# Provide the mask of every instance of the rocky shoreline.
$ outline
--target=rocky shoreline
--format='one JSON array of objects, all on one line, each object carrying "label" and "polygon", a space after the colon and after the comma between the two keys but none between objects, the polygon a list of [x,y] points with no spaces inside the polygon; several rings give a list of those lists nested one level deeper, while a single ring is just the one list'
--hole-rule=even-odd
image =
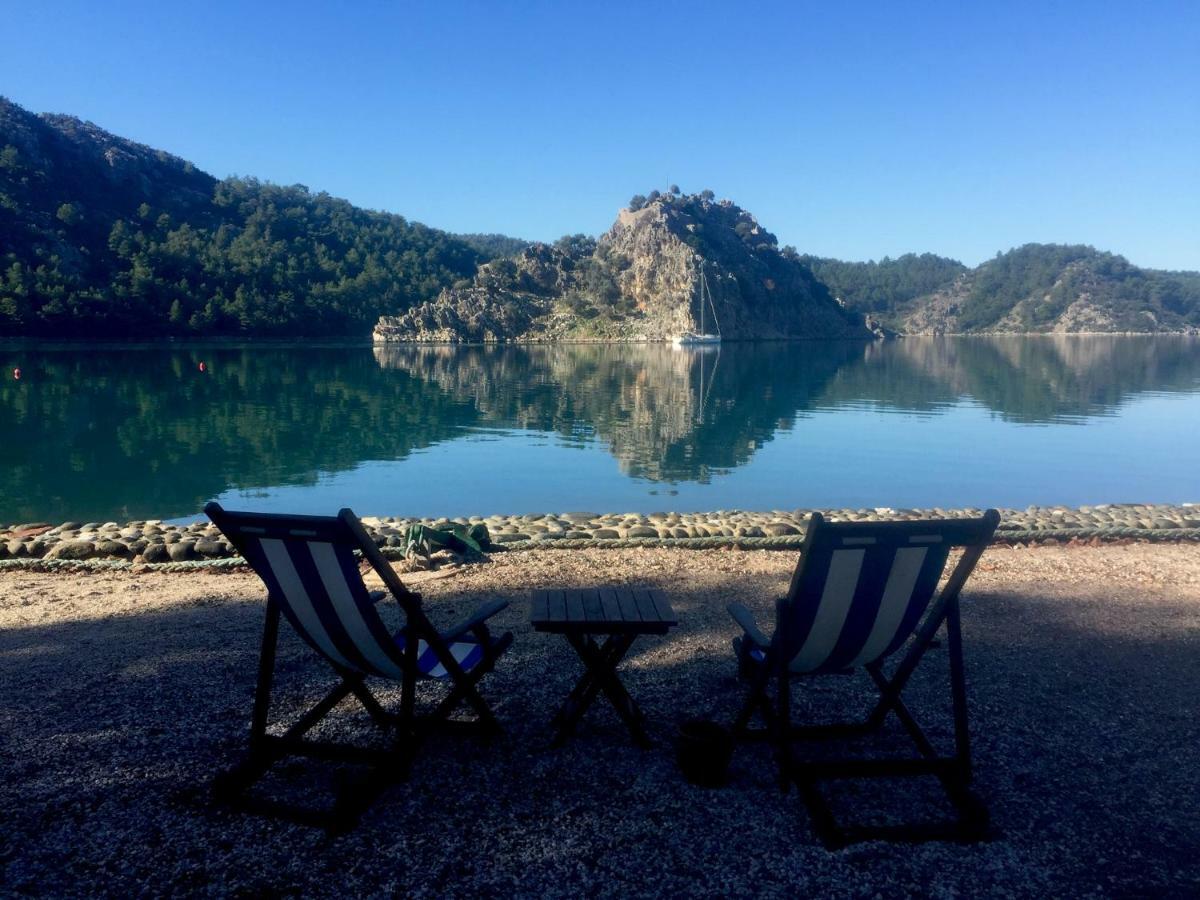
[{"label": "rocky shoreline", "polygon": [[[632,543],[672,545],[727,545],[769,546],[772,538],[780,547],[799,543],[811,510],[759,512],[734,510],[693,513],[666,512],[611,514],[580,512],[460,517],[456,518],[364,517],[363,523],[381,548],[404,548],[406,530],[413,523],[441,527],[456,523],[486,525],[493,550],[564,546],[620,546]],[[155,519],[125,523],[24,523],[0,527],[0,560],[58,561],[117,560],[148,564],[181,563],[235,558],[234,548],[212,523],[169,524]],[[1089,539],[1197,539],[1200,535],[1200,503],[1173,504],[1104,504],[1074,508],[1057,506],[1001,510],[1002,520],[997,536],[998,541],[1074,538]],[[979,509],[898,509],[878,508],[820,510],[832,521],[878,521],[980,515]]]}]

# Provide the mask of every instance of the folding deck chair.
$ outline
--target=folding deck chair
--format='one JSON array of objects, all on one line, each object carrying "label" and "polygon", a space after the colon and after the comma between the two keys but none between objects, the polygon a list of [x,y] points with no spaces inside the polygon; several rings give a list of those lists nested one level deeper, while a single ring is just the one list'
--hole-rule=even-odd
[{"label": "folding deck chair", "polygon": [[[446,722],[453,711],[465,702],[477,715],[469,724],[486,733],[500,730],[495,716],[478,691],[477,684],[512,642],[512,633],[492,636],[486,621],[509,604],[492,600],[449,631],[438,631],[423,612],[420,595],[406,588],[351,510],[343,508],[336,517],[278,515],[228,511],[211,501],[204,510],[264,582],[268,596],[247,760],[213,783],[215,797],[252,810],[274,813],[336,830],[352,825],[384,786],[406,776],[417,744],[429,728]],[[331,815],[247,798],[244,793],[278,760],[293,754],[372,766],[372,777],[357,789],[338,798]],[[280,614],[335,671],[340,682],[280,735],[269,734],[267,728]],[[391,749],[371,749],[340,743],[304,739],[304,735],[348,695],[353,695],[378,725],[396,732]],[[449,692],[429,715],[418,717],[414,708],[417,678],[439,679],[449,685]],[[387,712],[367,688],[366,678],[375,676],[401,682],[399,712]],[[406,624],[395,634],[387,627],[376,605],[390,593],[398,604]],[[370,592],[363,582],[356,550],[380,576],[388,591]]]},{"label": "folding deck chair", "polygon": [[[970,789],[971,765],[958,596],[999,523],[999,513],[990,509],[981,518],[873,523],[826,523],[820,514],[813,514],[787,596],[776,602],[776,629],[770,638],[762,634],[748,608],[735,602],[727,608],[744,633],[733,642],[741,674],[752,686],[734,726],[736,739],[766,738],[775,745],[783,789],[796,782],[820,837],[829,847],[872,838],[974,840],[987,836],[988,811]],[[841,829],[817,786],[820,781],[841,778],[880,777],[936,774],[958,812],[957,821],[940,825]],[[790,684],[796,677],[851,672],[863,668],[879,690],[879,698],[865,721],[824,725],[792,726]],[[954,755],[940,756],[900,697],[902,692],[942,624],[946,623],[955,741]],[[893,711],[919,750],[917,758],[825,759],[796,758],[792,748],[795,740],[857,738],[877,731]],[[940,594],[935,593],[951,548],[965,548]],[[907,650],[890,676],[884,673],[884,662],[907,645]],[[748,727],[756,711],[765,722],[765,730]],[[774,683],[774,702],[767,694]]]}]

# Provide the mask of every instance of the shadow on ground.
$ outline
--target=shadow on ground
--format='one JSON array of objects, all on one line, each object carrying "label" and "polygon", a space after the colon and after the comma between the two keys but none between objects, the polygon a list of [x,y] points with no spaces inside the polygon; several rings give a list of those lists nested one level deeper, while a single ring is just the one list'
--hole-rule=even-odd
[{"label": "shadow on ground", "polygon": [[[991,842],[970,846],[865,844],[830,853],[816,841],[796,793],[780,794],[765,747],[739,748],[728,787],[707,790],[686,784],[675,767],[669,739],[678,722],[698,714],[729,722],[742,696],[728,644],[735,632],[721,609],[727,596],[751,600],[764,623],[777,578],[723,576],[699,589],[648,579],[672,598],[683,624],[666,639],[641,639],[622,668],[623,678],[651,720],[654,750],[634,749],[617,717],[598,703],[567,747],[549,749],[549,717],[578,675],[578,661],[562,639],[528,630],[528,593],[514,593],[500,624],[516,632],[516,644],[484,685],[508,731],[499,741],[434,737],[420,754],[410,780],[389,790],[351,834],[335,839],[307,827],[215,809],[201,799],[208,779],[238,756],[247,731],[262,614],[261,602],[214,600],[131,615],[0,632],[0,814],[0,891],[17,893],[462,894],[597,895],[997,893],[1185,894],[1200,889],[1194,851],[1200,840],[1194,809],[1200,748],[1194,689],[1199,646],[1196,607],[1160,601],[1150,622],[1129,604],[1079,617],[1098,602],[1089,596],[974,593],[964,609],[978,791],[990,805],[997,834]],[[867,819],[939,810],[937,786],[888,782],[834,791],[839,812]],[[288,632],[281,651],[276,716],[295,712],[331,684],[317,660]],[[905,696],[934,739],[950,740],[945,653],[934,650]],[[796,691],[798,717],[815,718],[868,707],[865,679],[833,677]],[[269,786],[287,795],[328,786],[328,772],[299,764],[282,768]],[[338,737],[371,734],[365,717],[348,703],[325,730]],[[443,624],[486,596],[471,590],[430,605]],[[895,726],[880,741],[887,753],[907,749]]]}]

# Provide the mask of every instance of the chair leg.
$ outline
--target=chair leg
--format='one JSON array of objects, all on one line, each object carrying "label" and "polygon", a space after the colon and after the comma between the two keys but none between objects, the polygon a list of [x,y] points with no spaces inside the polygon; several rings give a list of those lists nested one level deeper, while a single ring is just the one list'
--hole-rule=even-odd
[{"label": "chair leg", "polygon": [[750,734],[749,724],[756,710],[761,712],[765,721],[769,725],[772,716],[772,712],[766,691],[770,675],[769,667],[764,664],[757,667],[757,671],[752,673],[753,678],[749,691],[733,727],[734,739],[746,739]]},{"label": "chair leg", "polygon": [[777,709],[773,721],[768,723],[768,730],[774,729],[774,741],[776,748],[779,786],[784,793],[788,791],[790,780],[789,776],[791,756],[788,732],[791,720],[791,703],[790,680],[788,673],[784,671],[778,676]]},{"label": "chair leg", "polygon": [[956,749],[956,754],[965,782],[969,783],[972,777],[972,767],[968,721],[968,716],[959,604],[956,602],[951,605],[946,623],[950,662]]}]

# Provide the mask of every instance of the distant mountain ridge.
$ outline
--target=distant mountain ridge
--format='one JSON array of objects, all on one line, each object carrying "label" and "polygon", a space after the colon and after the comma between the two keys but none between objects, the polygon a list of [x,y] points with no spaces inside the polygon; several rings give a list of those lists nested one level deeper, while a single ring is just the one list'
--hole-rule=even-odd
[{"label": "distant mountain ridge", "polygon": [[901,334],[1126,333],[1194,333],[1200,330],[1200,272],[1151,270],[1134,266],[1126,258],[1082,245],[1026,244],[969,269],[956,261],[928,254],[905,256],[868,263],[845,263],[835,260],[806,257],[806,262],[850,308],[877,316],[882,323]]},{"label": "distant mountain ridge", "polygon": [[35,115],[0,97],[0,336],[96,337],[237,336],[364,336],[372,329],[388,340],[656,340],[697,327],[700,275],[708,280],[721,330],[728,339],[878,336],[885,333],[1196,332],[1200,329],[1200,273],[1141,269],[1119,256],[1082,246],[1028,244],[972,268],[929,253],[863,263],[804,256],[778,242],[749,212],[708,192],[637,195],[600,239],[569,235],[550,246],[496,234],[451,234],[386,213],[364,210],[329,195],[242,178],[215,179],[177,156],[125,139],[67,115]]}]

